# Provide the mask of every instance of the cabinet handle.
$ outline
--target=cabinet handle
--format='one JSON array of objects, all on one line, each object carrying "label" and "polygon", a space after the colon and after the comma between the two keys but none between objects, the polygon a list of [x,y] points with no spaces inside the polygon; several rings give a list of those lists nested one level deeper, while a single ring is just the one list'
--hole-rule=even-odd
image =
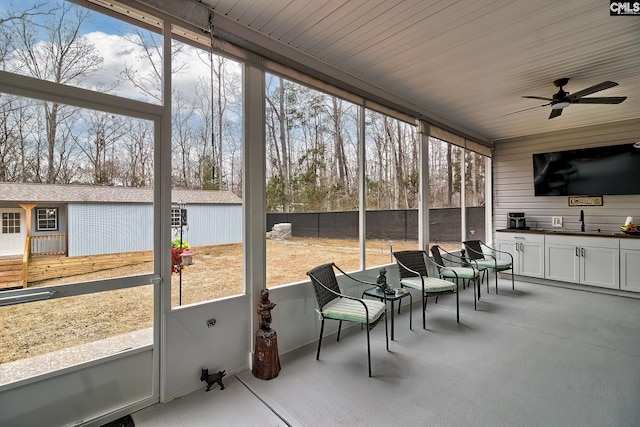
[{"label": "cabinet handle", "polygon": [[581,248],[581,256],[584,257],[585,257],[585,249],[583,248]]},{"label": "cabinet handle", "polygon": [[575,255],[579,257],[580,255],[579,251],[579,247],[575,247]]}]

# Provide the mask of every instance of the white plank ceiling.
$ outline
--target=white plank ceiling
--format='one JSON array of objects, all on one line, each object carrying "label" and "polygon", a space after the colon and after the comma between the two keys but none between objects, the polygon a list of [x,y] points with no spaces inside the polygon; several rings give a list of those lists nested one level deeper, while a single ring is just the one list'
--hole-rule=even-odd
[{"label": "white plank ceiling", "polygon": [[[640,16],[609,16],[609,1],[599,0],[457,0],[202,0],[222,19],[226,19],[262,37],[356,77],[487,139],[492,140],[631,119],[640,119]],[[558,90],[552,82],[563,77],[571,78],[565,91],[575,92],[607,80],[615,81],[620,85],[590,96],[628,96],[627,100],[617,105],[570,105],[560,117],[549,120],[550,106],[541,107],[505,116],[515,111],[542,105],[545,101],[522,98],[523,94],[550,97]]]}]

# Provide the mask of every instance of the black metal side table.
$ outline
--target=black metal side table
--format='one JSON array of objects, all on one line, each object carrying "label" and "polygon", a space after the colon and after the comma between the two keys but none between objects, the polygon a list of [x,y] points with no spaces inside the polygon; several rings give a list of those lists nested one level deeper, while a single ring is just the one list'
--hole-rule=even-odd
[{"label": "black metal side table", "polygon": [[411,293],[407,290],[402,293],[394,293],[388,294],[384,292],[378,287],[374,287],[365,290],[362,295],[362,299],[365,295],[366,296],[379,299],[385,303],[389,301],[391,304],[391,340],[394,341],[394,305],[395,301],[399,301],[398,314],[400,314],[401,302],[400,300],[408,296],[410,299],[409,308],[410,312],[409,316],[410,330],[412,330],[412,297]]}]

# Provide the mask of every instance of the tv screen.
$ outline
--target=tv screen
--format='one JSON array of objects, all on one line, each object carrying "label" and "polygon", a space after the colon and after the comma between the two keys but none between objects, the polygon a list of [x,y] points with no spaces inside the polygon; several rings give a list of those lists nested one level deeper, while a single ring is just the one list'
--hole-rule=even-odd
[{"label": "tv screen", "polygon": [[640,149],[634,148],[634,144],[612,146],[564,151],[545,153],[533,154],[534,188],[535,196],[586,196],[640,194]]}]

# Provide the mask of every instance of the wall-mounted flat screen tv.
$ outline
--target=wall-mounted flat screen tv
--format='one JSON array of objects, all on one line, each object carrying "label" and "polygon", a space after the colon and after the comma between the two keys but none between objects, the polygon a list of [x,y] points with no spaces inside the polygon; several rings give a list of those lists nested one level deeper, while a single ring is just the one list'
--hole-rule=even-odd
[{"label": "wall-mounted flat screen tv", "polygon": [[533,154],[534,190],[536,196],[572,196],[585,195],[589,196],[610,195],[640,194],[640,149],[634,148],[634,144],[612,146]]}]

